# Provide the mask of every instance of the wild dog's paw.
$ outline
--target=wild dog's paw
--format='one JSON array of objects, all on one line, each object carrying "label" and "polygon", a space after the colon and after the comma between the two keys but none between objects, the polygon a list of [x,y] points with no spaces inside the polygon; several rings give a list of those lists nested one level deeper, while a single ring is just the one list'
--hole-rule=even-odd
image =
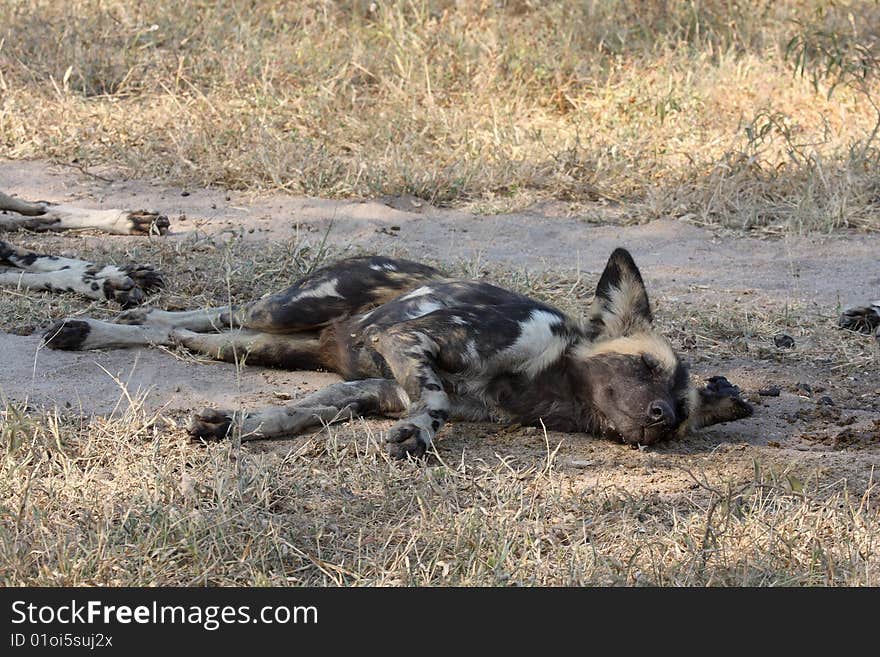
[{"label": "wild dog's paw", "polygon": [[752,406],[741,397],[740,391],[739,387],[731,383],[723,376],[714,376],[707,379],[707,385],[706,390],[727,401],[726,402],[727,412],[731,414],[730,420],[739,419],[751,416],[754,411]]},{"label": "wild dog's paw", "polygon": [[232,412],[218,409],[204,409],[193,414],[187,427],[187,431],[191,437],[207,441],[214,440],[222,440],[227,437],[229,430],[232,425]]},{"label": "wild dog's paw", "polygon": [[102,284],[104,296],[108,299],[115,301],[125,308],[136,306],[143,302],[145,298],[144,291],[137,285],[133,279],[126,275],[120,276],[111,276],[104,279]]},{"label": "wild dog's paw", "polygon": [[876,329],[880,330],[880,299],[865,306],[858,306],[849,308],[843,311],[838,322],[839,327],[867,334],[869,334]]},{"label": "wild dog's paw", "polygon": [[120,269],[123,274],[116,276],[109,276],[105,279],[103,284],[105,296],[119,303],[125,309],[140,305],[145,299],[147,294],[153,293],[164,286],[164,282],[161,273],[149,266],[127,266]]},{"label": "wild dog's paw", "polygon": [[401,459],[411,456],[417,458],[423,457],[430,441],[425,435],[422,428],[411,422],[402,421],[395,424],[389,431],[385,447],[387,452],[392,458]]},{"label": "wild dog's paw", "polygon": [[164,287],[164,280],[160,271],[148,265],[130,265],[121,268],[134,282],[137,287],[141,288],[144,292],[149,293],[155,292]]},{"label": "wild dog's paw", "polygon": [[147,293],[153,292],[162,286],[161,273],[148,266],[126,266],[122,267],[110,266],[103,267],[93,266],[86,270],[83,280],[94,291],[102,290],[104,298],[118,302],[124,309],[138,305],[144,301]]},{"label": "wild dog's paw", "polygon": [[726,398],[728,406],[728,421],[743,419],[752,416],[754,413],[754,408],[749,403],[739,396],[724,397]]},{"label": "wild dog's paw", "polygon": [[63,350],[80,350],[87,338],[91,329],[89,323],[85,321],[68,319],[53,323],[43,334],[43,341],[46,346],[52,349]]},{"label": "wild dog's paw", "polygon": [[740,396],[740,388],[730,383],[724,376],[715,376],[708,378],[706,387],[700,391],[700,403],[699,412],[701,418],[697,426],[702,426],[741,419],[752,416],[754,412],[753,407]]},{"label": "wild dog's paw", "polygon": [[739,387],[731,383],[723,376],[712,376],[706,380],[707,382],[706,389],[711,392],[724,396],[736,397],[740,395],[740,391]]},{"label": "wild dog's paw", "polygon": [[151,211],[140,210],[138,211],[127,211],[124,217],[128,230],[129,234],[142,234],[146,235],[155,234],[163,235],[167,233],[170,223],[167,216]]}]

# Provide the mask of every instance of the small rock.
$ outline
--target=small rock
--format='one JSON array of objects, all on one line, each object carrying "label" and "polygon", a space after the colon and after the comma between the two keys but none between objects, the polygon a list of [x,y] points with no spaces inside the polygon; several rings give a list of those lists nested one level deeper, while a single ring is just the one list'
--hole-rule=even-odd
[{"label": "small rock", "polygon": [[777,397],[780,395],[781,391],[780,387],[776,386],[771,386],[759,390],[758,393],[761,396],[773,397]]},{"label": "small rock", "polygon": [[818,405],[835,406],[833,399],[828,395],[824,395],[818,399]]},{"label": "small rock", "polygon": [[781,447],[781,444],[777,441],[768,441],[767,445],[770,447],[777,448]]},{"label": "small rock", "polygon": [[800,392],[804,392],[808,394],[812,394],[813,390],[811,386],[807,383],[801,382],[796,383],[796,390]]},{"label": "small rock", "polygon": [[795,347],[795,342],[794,338],[787,334],[784,333],[780,333],[775,335],[773,339],[776,347],[782,349],[791,349]]}]

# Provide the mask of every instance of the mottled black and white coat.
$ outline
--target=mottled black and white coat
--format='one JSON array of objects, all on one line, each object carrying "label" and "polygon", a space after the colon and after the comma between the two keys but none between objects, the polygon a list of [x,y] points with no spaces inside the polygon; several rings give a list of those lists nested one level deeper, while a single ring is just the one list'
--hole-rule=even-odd
[{"label": "mottled black and white coat", "polygon": [[[5,241],[0,241],[0,287],[53,292],[72,292],[95,300],[110,299],[126,308],[141,304],[148,294],[163,286],[161,274],[151,266],[127,264],[121,266],[97,264],[79,259],[36,252]],[[169,225],[167,217],[156,212],[109,209],[88,209],[67,205],[42,202],[32,203],[0,192],[0,231],[25,230],[39,232],[54,232],[87,230],[120,235],[165,234]]]},{"label": "mottled black and white coat", "polygon": [[243,440],[283,437],[360,413],[400,417],[387,436],[387,448],[392,457],[421,456],[448,419],[491,420],[528,425],[543,423],[548,429],[604,436],[644,446],[681,435],[686,429],[750,416],[751,409],[721,376],[702,389],[693,386],[686,367],[667,340],[653,326],[650,305],[640,273],[627,250],[618,249],[609,257],[586,320],[572,319],[554,307],[486,282],[451,280],[435,269],[415,262],[381,257],[351,258],[319,270],[283,291],[245,306],[174,312],[145,308],[129,310],[112,323],[89,319],[70,319],[52,326],[44,337],[51,348],[90,349],[147,345],[179,345],[216,358],[290,369],[330,369],[346,379],[290,405],[240,413],[211,409],[195,413],[189,431],[198,438],[222,438],[235,429]]}]

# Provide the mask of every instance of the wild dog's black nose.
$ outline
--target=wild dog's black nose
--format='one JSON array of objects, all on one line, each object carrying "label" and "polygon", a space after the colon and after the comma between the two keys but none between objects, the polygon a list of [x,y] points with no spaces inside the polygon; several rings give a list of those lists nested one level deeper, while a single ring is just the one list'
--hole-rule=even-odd
[{"label": "wild dog's black nose", "polygon": [[647,411],[649,420],[653,423],[662,422],[668,425],[673,424],[675,417],[674,411],[670,405],[663,400],[654,400],[649,405]]}]

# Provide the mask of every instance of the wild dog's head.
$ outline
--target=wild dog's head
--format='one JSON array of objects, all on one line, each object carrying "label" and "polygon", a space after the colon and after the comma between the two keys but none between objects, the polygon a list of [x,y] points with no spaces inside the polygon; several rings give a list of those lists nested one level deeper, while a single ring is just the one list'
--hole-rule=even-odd
[{"label": "wild dog's head", "polygon": [[687,367],[664,336],[653,325],[653,318],[643,279],[631,256],[626,250],[619,248],[612,253],[600,279],[588,320],[587,338],[570,351],[571,367],[578,391],[590,413],[594,430],[603,435],[632,444],[648,445],[682,435],[688,428],[735,419],[751,414],[751,408],[740,399],[733,387],[721,391],[705,389],[700,391],[691,383]]}]

